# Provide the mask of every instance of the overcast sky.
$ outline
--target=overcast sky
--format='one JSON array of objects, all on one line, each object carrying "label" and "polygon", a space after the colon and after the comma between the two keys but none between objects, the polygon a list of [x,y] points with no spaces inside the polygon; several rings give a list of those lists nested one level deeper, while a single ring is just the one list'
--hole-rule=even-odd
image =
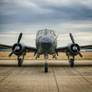
[{"label": "overcast sky", "polygon": [[[84,36],[86,31],[88,33],[87,36],[91,35],[90,36],[91,38],[92,34],[92,0],[0,0],[0,33],[14,33],[19,32],[28,33],[32,33],[36,34],[36,32],[40,29],[48,28],[51,29],[55,30],[56,33],[67,33],[71,32],[76,33],[80,32],[79,33],[83,32]],[[92,38],[89,40],[92,41]],[[87,39],[89,39],[88,37]]]}]

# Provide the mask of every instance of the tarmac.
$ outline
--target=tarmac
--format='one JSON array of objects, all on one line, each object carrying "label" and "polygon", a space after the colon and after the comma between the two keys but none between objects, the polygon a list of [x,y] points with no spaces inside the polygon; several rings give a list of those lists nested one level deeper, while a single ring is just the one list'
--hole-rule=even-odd
[{"label": "tarmac", "polygon": [[65,60],[50,60],[48,61],[49,67],[49,71],[48,73],[44,73],[44,61],[42,60],[24,60],[23,66],[22,67],[18,67],[17,64],[17,60],[0,60],[0,92],[92,92],[92,60],[79,60],[75,61],[75,66],[76,67],[72,68],[69,66],[69,62]]}]

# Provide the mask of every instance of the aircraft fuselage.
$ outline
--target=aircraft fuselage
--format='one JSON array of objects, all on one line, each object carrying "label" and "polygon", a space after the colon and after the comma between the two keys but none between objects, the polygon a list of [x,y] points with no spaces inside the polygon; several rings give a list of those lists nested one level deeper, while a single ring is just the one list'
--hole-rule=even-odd
[{"label": "aircraft fuselage", "polygon": [[36,46],[38,51],[36,52],[40,54],[46,53],[49,54],[54,54],[55,52],[55,50],[57,46],[57,39],[56,35],[53,30],[43,29],[45,30],[39,30],[36,36]]}]

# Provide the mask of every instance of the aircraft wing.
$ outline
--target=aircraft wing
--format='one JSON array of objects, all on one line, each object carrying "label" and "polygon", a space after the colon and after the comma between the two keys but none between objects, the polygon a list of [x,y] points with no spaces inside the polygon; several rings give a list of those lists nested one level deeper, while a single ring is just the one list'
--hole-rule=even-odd
[{"label": "aircraft wing", "polygon": [[60,47],[56,48],[56,52],[66,52],[67,48],[69,47],[66,46],[64,47]]},{"label": "aircraft wing", "polygon": [[84,46],[80,46],[81,49],[92,49],[92,45],[86,45]]},{"label": "aircraft wing", "polygon": [[[66,47],[60,47],[56,48],[56,52],[66,52],[68,50],[68,46],[64,46]],[[92,45],[83,45],[85,46],[80,46],[80,49],[92,49]]]},{"label": "aircraft wing", "polygon": [[[34,47],[28,46],[24,46],[27,52],[36,52],[38,50]],[[0,48],[3,49],[3,48],[8,49],[12,49],[13,46],[10,45],[0,44]]]},{"label": "aircraft wing", "polygon": [[37,48],[29,46],[25,46],[26,51],[29,52],[37,52]]},{"label": "aircraft wing", "polygon": [[4,48],[11,49],[13,47],[10,45],[0,44],[0,48]]}]

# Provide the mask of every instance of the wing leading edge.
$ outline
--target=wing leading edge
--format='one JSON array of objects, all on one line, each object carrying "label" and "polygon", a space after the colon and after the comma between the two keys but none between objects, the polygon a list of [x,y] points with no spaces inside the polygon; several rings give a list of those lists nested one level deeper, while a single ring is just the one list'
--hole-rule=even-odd
[{"label": "wing leading edge", "polygon": [[80,46],[81,49],[92,49],[92,45],[86,45],[84,46]]},{"label": "wing leading edge", "polygon": [[[56,52],[66,52],[68,50],[68,46],[64,46],[66,47],[60,47],[56,48]],[[80,46],[80,49],[92,49],[92,45],[83,45],[85,46]]]},{"label": "wing leading edge", "polygon": [[0,48],[3,49],[1,48],[12,49],[12,46],[10,45],[0,44]]},{"label": "wing leading edge", "polygon": [[[25,50],[28,52],[36,52],[38,50],[34,47],[28,46],[24,46]],[[12,49],[13,46],[11,45],[0,44],[0,48],[3,49],[3,48],[8,49]]]},{"label": "wing leading edge", "polygon": [[56,48],[56,52],[66,52],[68,47],[67,46],[65,47],[60,47]]},{"label": "wing leading edge", "polygon": [[29,52],[37,52],[37,48],[29,46],[25,46],[26,51]]}]

